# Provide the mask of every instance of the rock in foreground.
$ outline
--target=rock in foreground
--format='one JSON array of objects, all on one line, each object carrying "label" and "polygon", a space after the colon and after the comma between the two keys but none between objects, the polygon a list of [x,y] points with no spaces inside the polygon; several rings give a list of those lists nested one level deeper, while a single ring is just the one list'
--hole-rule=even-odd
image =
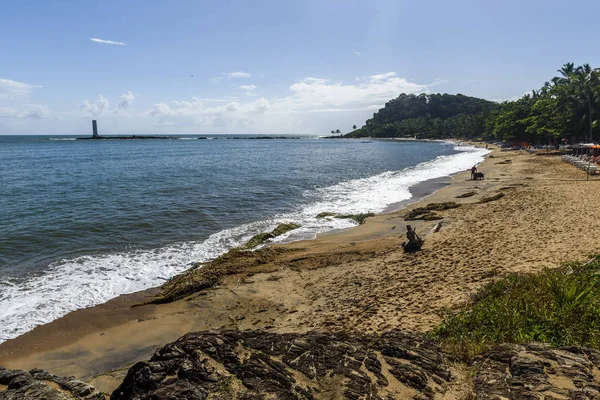
[{"label": "rock in foreground", "polygon": [[498,346],[485,354],[477,358],[473,365],[476,374],[474,380],[474,388],[477,400],[500,399],[570,399],[577,400],[600,399],[600,352],[592,349],[573,347],[554,348],[546,344],[534,343],[523,345],[506,345]]},{"label": "rock in foreground", "polygon": [[[278,334],[266,332],[226,330],[215,332],[200,332],[187,334],[175,342],[158,349],[150,361],[137,363],[128,372],[122,384],[113,392],[111,399],[161,400],[278,399],[284,400],[361,399],[381,400],[402,399],[476,400],[562,399],[585,400],[600,399],[600,351],[576,347],[554,348],[546,344],[506,345],[498,346],[476,358],[468,371],[460,368],[451,371],[445,357],[432,342],[420,336],[391,332],[376,336],[335,333]],[[58,400],[105,400],[105,396],[89,385],[71,378],[61,378],[41,370],[21,371],[0,368],[0,400],[26,400],[35,399]]]},{"label": "rock in foreground", "polygon": [[108,397],[97,391],[91,386],[74,378],[65,378],[56,376],[42,370],[35,369],[28,372],[19,370],[13,370],[0,368],[0,400],[28,400],[33,399],[56,400],[78,400],[82,399],[89,400],[104,400]]},{"label": "rock in foreground", "polygon": [[431,399],[438,393],[444,393],[451,376],[449,368],[433,343],[421,338],[396,332],[384,334],[375,338],[355,335],[314,333],[300,334],[278,334],[254,331],[222,331],[217,333],[205,332],[191,333],[158,350],[150,361],[137,363],[129,371],[122,384],[111,395],[112,400],[131,399],[305,399],[379,399],[384,400],[400,398]]}]

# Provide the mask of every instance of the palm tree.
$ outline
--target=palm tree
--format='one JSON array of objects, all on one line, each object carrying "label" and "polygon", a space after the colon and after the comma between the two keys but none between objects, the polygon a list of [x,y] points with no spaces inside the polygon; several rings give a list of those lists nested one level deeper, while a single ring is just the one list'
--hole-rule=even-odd
[{"label": "palm tree", "polygon": [[335,133],[335,131],[333,130],[330,132],[333,136]]},{"label": "palm tree", "polygon": [[338,134],[342,133],[341,132],[340,129],[336,129],[335,133]]},{"label": "palm tree", "polygon": [[585,108],[584,118],[588,119],[589,129],[589,141],[592,142],[594,104],[598,101],[597,90],[600,81],[597,69],[592,69],[589,64],[585,64],[576,69],[576,83],[579,89],[578,93],[579,101]]},{"label": "palm tree", "polygon": [[591,68],[590,64],[585,64],[581,66],[575,67],[573,63],[566,63],[559,71],[563,77],[556,77],[552,79],[552,86],[548,85],[561,100],[562,105],[560,107],[568,106],[573,116],[581,116],[583,121],[587,121],[588,141],[592,141],[595,107],[598,102],[598,90],[600,86],[600,72],[596,69]]},{"label": "palm tree", "polygon": [[357,128],[356,124],[355,126],[354,124],[352,128],[354,129],[352,130],[354,130],[358,129]]},{"label": "palm tree", "polygon": [[562,75],[564,80],[569,81],[574,74],[575,74],[576,70],[574,66],[574,63],[565,63],[562,68],[558,70]]}]

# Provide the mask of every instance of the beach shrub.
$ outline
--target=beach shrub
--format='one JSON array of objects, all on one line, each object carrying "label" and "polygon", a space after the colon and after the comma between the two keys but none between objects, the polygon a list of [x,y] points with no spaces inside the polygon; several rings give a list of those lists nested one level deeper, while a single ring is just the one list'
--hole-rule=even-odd
[{"label": "beach shrub", "polygon": [[431,332],[447,350],[464,359],[468,359],[496,344],[507,343],[523,343],[533,341],[545,342],[557,346],[577,345],[600,349],[600,282],[598,276],[600,272],[600,256],[596,256],[588,263],[571,263],[556,269],[546,269],[536,274],[514,273],[498,281],[488,284],[472,297],[471,301],[446,317],[442,323]]}]

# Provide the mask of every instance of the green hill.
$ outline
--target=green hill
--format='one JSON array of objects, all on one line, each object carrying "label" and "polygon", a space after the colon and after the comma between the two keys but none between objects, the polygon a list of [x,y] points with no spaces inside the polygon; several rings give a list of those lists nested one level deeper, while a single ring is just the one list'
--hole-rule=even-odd
[{"label": "green hill", "polygon": [[448,138],[452,137],[469,138],[479,137],[485,130],[486,119],[490,112],[499,108],[497,103],[482,99],[459,94],[455,95],[447,94],[427,94],[413,95],[402,94],[396,98],[386,103],[384,107],[375,113],[371,119],[367,120],[365,126],[346,135],[346,137],[408,137],[429,138]]}]

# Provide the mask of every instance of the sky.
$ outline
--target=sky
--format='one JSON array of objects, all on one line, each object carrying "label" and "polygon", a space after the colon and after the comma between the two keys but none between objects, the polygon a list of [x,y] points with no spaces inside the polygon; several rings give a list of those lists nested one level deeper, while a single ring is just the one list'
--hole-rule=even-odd
[{"label": "sky", "polygon": [[597,0],[581,0],[576,3],[552,0],[452,0],[314,0],[248,0],[244,1],[132,0],[19,0],[0,3],[0,134],[90,134],[92,119],[98,119],[100,134],[326,134],[335,128],[348,133],[354,124],[360,126],[388,101],[402,93],[458,93],[499,101],[514,99],[544,85],[566,61],[600,66],[596,27],[600,4]]}]

